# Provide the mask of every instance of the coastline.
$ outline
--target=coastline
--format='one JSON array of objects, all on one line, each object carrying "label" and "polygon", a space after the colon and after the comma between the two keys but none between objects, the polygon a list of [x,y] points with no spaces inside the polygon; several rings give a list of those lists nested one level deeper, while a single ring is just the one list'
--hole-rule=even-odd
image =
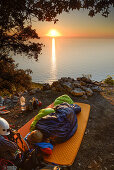
[{"label": "coastline", "polygon": [[12,108],[10,109],[10,113],[9,113],[5,115],[0,115],[2,117],[6,119],[14,129],[18,129],[36,115],[37,115],[39,110],[44,108],[48,106],[50,104],[58,97],[64,94],[68,94],[72,99],[73,101],[77,102],[90,104],[91,108],[90,114],[87,126],[82,143],[81,144],[80,148],[75,161],[71,168],[73,170],[78,169],[76,170],[89,169],[96,170],[105,169],[109,170],[113,169],[114,165],[113,164],[113,129],[113,123],[112,116],[114,116],[114,111],[113,113],[114,105],[114,86],[102,86],[103,91],[99,92],[93,92],[93,95],[86,97],[88,98],[84,98],[81,96],[75,96],[70,94],[68,90],[66,91],[60,91],[49,89],[45,89],[46,87],[49,88],[49,86],[44,84],[34,83],[31,91],[23,93],[23,95],[26,99],[28,101],[33,97],[34,97],[41,101],[42,105],[31,111],[26,111],[22,112],[20,109],[20,104],[18,103]]}]

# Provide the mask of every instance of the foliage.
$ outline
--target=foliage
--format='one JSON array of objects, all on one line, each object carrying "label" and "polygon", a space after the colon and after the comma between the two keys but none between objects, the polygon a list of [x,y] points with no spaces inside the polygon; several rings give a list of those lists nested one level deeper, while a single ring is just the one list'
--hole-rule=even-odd
[{"label": "foliage", "polygon": [[4,94],[9,95],[11,92],[11,94],[17,92],[22,91],[26,89],[29,89],[31,86],[31,79],[30,75],[31,71],[29,70],[25,70],[25,71],[21,69],[17,69],[17,65],[14,64],[14,60],[11,58],[6,58],[6,56],[4,61],[4,59],[0,60],[0,74],[1,72],[0,79],[0,92],[1,90]]},{"label": "foliage", "polygon": [[32,82],[31,87],[33,89],[37,89],[35,88],[42,89],[43,88],[43,84],[39,83]]},{"label": "foliage", "polygon": [[109,15],[110,11],[110,7],[113,6],[114,8],[114,1],[112,0],[81,0],[28,0],[1,0],[0,3],[0,52],[2,49],[2,53],[6,52],[8,54],[11,50],[15,52],[21,53],[23,52],[29,56],[29,57],[33,56],[37,61],[38,57],[38,54],[40,54],[42,46],[42,44],[30,41],[30,39],[35,39],[33,38],[39,39],[39,37],[35,30],[33,30],[31,25],[32,23],[31,21],[35,18],[37,18],[39,22],[40,21],[54,21],[55,24],[57,20],[58,22],[57,15],[60,14],[65,11],[65,12],[69,12],[71,10],[87,9],[89,11],[88,15],[92,17],[98,13],[106,17]]},{"label": "foliage", "polygon": [[19,54],[23,53],[29,57],[29,58],[34,57],[36,61],[37,60],[42,48],[42,44],[35,41],[32,41],[32,39],[39,39],[39,37],[35,30],[32,27],[32,21],[35,17],[39,21],[53,21],[55,24],[58,20],[57,15],[62,13],[63,12],[68,12],[71,10],[87,9],[88,11],[88,15],[92,17],[98,13],[106,17],[109,15],[110,11],[110,7],[114,6],[114,1],[112,0],[0,0],[0,54],[0,74],[1,72],[0,79],[0,87],[1,91],[3,88],[13,91],[14,88],[18,89],[18,86],[26,88],[28,88],[29,85],[31,80],[29,74],[25,72],[22,70],[18,70],[14,63],[14,61],[8,56],[11,51],[15,53],[19,53]]},{"label": "foliage", "polygon": [[104,81],[104,83],[111,85],[114,85],[114,79],[110,76],[108,76]]}]

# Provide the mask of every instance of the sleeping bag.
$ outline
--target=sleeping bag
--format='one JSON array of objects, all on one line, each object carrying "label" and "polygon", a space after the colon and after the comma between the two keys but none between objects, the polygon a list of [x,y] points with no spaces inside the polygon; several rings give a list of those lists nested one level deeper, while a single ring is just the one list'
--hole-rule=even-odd
[{"label": "sleeping bag", "polygon": [[54,104],[54,106],[56,106],[65,102],[69,104],[73,104],[74,103],[72,99],[66,94],[62,95],[55,99]]},{"label": "sleeping bag", "polygon": [[51,113],[55,112],[53,108],[44,108],[46,109],[41,109],[35,117],[34,120],[31,125],[30,130],[31,131],[35,130],[36,122],[37,124],[38,120],[47,115]]},{"label": "sleeping bag", "polygon": [[36,124],[35,130],[36,129],[37,129],[41,131],[45,137],[50,138],[52,142],[57,143],[61,143],[66,141],[71,137],[73,136],[77,128],[77,118],[76,113],[79,113],[81,110],[80,106],[79,106],[75,104],[61,103],[63,104],[58,105],[54,108],[55,110],[55,112],[51,113],[46,116],[42,117]]}]

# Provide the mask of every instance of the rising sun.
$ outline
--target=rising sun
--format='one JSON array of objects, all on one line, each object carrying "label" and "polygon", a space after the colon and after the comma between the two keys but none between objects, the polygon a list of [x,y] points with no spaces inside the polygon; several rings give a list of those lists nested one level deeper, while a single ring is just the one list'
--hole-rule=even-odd
[{"label": "rising sun", "polygon": [[47,35],[46,33],[47,36],[54,37],[61,36],[61,34],[57,31],[54,29],[53,29],[49,31]]}]

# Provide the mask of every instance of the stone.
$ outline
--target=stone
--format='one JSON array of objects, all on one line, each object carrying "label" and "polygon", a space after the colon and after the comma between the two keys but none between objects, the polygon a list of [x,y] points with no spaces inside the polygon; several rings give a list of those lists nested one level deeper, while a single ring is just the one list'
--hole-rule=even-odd
[{"label": "stone", "polygon": [[81,86],[81,89],[85,91],[87,96],[92,96],[93,94],[93,90],[92,92],[91,88],[88,88],[84,86]]},{"label": "stone", "polygon": [[89,129],[86,129],[85,134],[86,136],[89,132]]},{"label": "stone", "polygon": [[48,90],[52,89],[50,88],[52,87],[48,84],[50,83],[45,83],[44,85],[43,83],[43,91]]},{"label": "stone", "polygon": [[102,83],[97,81],[94,81],[94,85],[100,86]]},{"label": "stone", "polygon": [[69,82],[64,82],[62,85],[66,90],[71,91],[72,91],[72,84]]},{"label": "stone", "polygon": [[82,98],[86,100],[88,98],[87,95],[83,95]]},{"label": "stone", "polygon": [[80,88],[81,87],[80,82],[75,80],[72,84],[72,86],[73,88],[78,87]]},{"label": "stone", "polygon": [[89,88],[87,88],[86,91],[87,96],[92,96],[93,95],[93,91]]},{"label": "stone", "polygon": [[34,89],[28,92],[30,93],[28,94],[32,95],[36,94],[36,89]]},{"label": "stone", "polygon": [[81,166],[81,163],[78,162],[78,165]]},{"label": "stone", "polygon": [[59,83],[56,87],[56,91],[61,92],[61,91],[65,91],[65,90]]},{"label": "stone", "polygon": [[60,83],[58,81],[54,81],[51,85],[51,88],[55,87]]},{"label": "stone", "polygon": [[67,82],[68,80],[68,78],[66,77],[61,77],[61,79],[58,79],[58,82]]},{"label": "stone", "polygon": [[70,77],[63,77],[57,81],[60,82],[70,82],[70,83],[74,82],[74,79]]},{"label": "stone", "polygon": [[84,77],[78,77],[77,80],[79,81],[83,81],[84,82],[93,84],[93,81],[89,78],[82,76]]},{"label": "stone", "polygon": [[11,104],[12,101],[10,100],[12,99],[6,98],[5,100],[5,104]]},{"label": "stone", "polygon": [[50,92],[51,94],[51,90],[46,90],[45,93],[49,94]]},{"label": "stone", "polygon": [[51,88],[53,90],[55,90],[59,92],[64,90],[64,88],[62,87],[60,82],[56,81],[52,83]]},{"label": "stone", "polygon": [[91,89],[95,92],[101,92],[102,91],[101,87],[97,86],[92,86]]},{"label": "stone", "polygon": [[86,84],[86,87],[91,88],[93,85],[94,84]]},{"label": "stone", "polygon": [[75,80],[73,78],[69,77],[68,78],[68,82],[69,82],[73,83]]},{"label": "stone", "polygon": [[85,91],[86,91],[87,87],[83,86],[81,86],[81,89]]},{"label": "stone", "polygon": [[13,103],[17,103],[19,99],[19,97],[15,96],[13,96],[13,101],[12,99]]},{"label": "stone", "polygon": [[110,85],[102,83],[101,86],[102,87],[108,87]]},{"label": "stone", "polygon": [[102,161],[102,159],[99,155],[98,158],[101,163]]},{"label": "stone", "polygon": [[3,106],[4,104],[4,99],[1,95],[0,97],[0,106]]},{"label": "stone", "polygon": [[80,81],[80,85],[82,86],[86,86],[86,82],[82,81]]},{"label": "stone", "polygon": [[88,169],[101,169],[100,165],[97,161],[96,163],[96,160],[93,160],[88,166]]},{"label": "stone", "polygon": [[85,92],[81,89],[79,88],[75,88],[75,89],[71,91],[71,94],[75,96],[81,96],[85,95]]}]

